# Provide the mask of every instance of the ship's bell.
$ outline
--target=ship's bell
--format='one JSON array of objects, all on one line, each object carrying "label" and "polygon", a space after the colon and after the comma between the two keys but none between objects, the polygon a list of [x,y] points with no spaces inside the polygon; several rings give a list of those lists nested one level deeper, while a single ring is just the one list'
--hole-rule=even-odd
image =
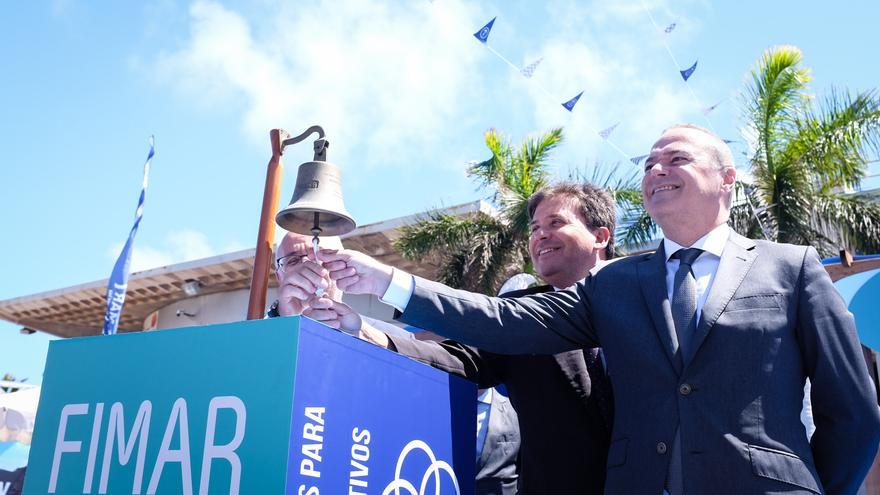
[{"label": "ship's bell", "polygon": [[355,229],[356,224],[351,215],[346,209],[343,200],[341,182],[341,173],[338,167],[328,162],[313,161],[304,163],[299,166],[295,188],[290,204],[275,215],[276,223],[285,230],[302,234],[315,234],[314,228],[320,228],[319,233],[324,236],[333,236],[345,234]]}]

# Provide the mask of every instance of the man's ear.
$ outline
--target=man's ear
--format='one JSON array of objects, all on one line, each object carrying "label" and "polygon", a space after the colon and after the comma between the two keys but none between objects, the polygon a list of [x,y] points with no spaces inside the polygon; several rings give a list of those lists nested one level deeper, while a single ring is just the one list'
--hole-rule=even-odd
[{"label": "man's ear", "polygon": [[592,232],[596,239],[594,246],[599,248],[603,248],[607,247],[611,235],[610,231],[607,227],[601,226],[592,231]]},{"label": "man's ear", "polygon": [[737,173],[735,168],[731,167],[722,170],[722,185],[724,189],[728,191],[732,190],[735,184],[736,180]]}]

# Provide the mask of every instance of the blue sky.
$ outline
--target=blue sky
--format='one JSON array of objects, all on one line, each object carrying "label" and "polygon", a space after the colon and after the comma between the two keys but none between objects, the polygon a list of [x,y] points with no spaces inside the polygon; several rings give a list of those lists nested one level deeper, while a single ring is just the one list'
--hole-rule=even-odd
[{"label": "blue sky", "polygon": [[[880,71],[872,51],[880,9],[877,1],[806,2],[650,0],[525,2],[448,0],[395,2],[380,0],[132,2],[58,0],[14,3],[0,18],[0,109],[0,206],[2,227],[0,300],[107,278],[132,222],[149,135],[156,135],[156,153],[133,261],[136,270],[252,247],[255,239],[269,149],[268,130],[279,126],[295,134],[314,124],[323,125],[331,143],[329,158],[343,169],[346,206],[362,224],[481,198],[463,172],[467,162],[487,158],[481,134],[493,126],[518,141],[531,133],[564,125],[567,140],[554,157],[558,175],[597,162],[614,162],[645,153],[662,128],[680,121],[712,126],[723,137],[740,140],[741,113],[738,95],[750,67],[766,48],[780,44],[799,45],[814,75],[812,88],[818,96],[834,86],[863,90],[878,86]],[[0,370],[39,383],[48,339],[42,335],[20,336],[16,326],[0,322]],[[488,45],[519,68],[544,57],[532,80],[525,79],[471,36],[497,15]],[[311,158],[311,146],[306,143],[287,149],[282,199],[291,197],[296,165]],[[664,46],[665,40],[682,69],[699,59],[699,66],[686,87]],[[596,131],[620,122],[611,139],[619,151],[596,136]],[[583,90],[584,95],[571,114],[559,104]],[[657,32],[647,12],[662,26],[677,23],[669,36]],[[707,121],[700,110],[721,101]]]}]

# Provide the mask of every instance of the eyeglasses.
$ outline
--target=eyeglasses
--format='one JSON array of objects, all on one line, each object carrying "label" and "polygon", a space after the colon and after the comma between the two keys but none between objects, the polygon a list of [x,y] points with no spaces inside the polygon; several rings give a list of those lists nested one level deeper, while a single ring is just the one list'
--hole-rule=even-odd
[{"label": "eyeglasses", "polygon": [[284,273],[286,269],[291,268],[295,266],[303,261],[309,257],[303,254],[293,253],[277,259],[275,262],[275,267],[276,271],[280,273]]}]

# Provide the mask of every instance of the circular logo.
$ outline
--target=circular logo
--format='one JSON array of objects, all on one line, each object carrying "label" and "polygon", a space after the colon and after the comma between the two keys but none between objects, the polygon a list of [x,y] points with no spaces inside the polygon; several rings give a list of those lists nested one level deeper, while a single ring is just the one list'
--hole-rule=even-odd
[{"label": "circular logo", "polygon": [[[437,459],[430,447],[424,442],[420,440],[413,440],[404,447],[397,461],[395,472],[395,477],[389,485],[383,490],[383,495],[401,495],[401,489],[408,495],[426,495],[426,488],[429,480],[433,478],[435,490],[433,495],[441,495],[440,487],[441,471],[445,472],[452,481],[456,495],[460,495],[459,486],[454,472],[447,462]],[[425,453],[429,460],[430,464],[422,477],[418,491],[412,482],[401,478],[402,465],[411,451],[419,450]]]}]

